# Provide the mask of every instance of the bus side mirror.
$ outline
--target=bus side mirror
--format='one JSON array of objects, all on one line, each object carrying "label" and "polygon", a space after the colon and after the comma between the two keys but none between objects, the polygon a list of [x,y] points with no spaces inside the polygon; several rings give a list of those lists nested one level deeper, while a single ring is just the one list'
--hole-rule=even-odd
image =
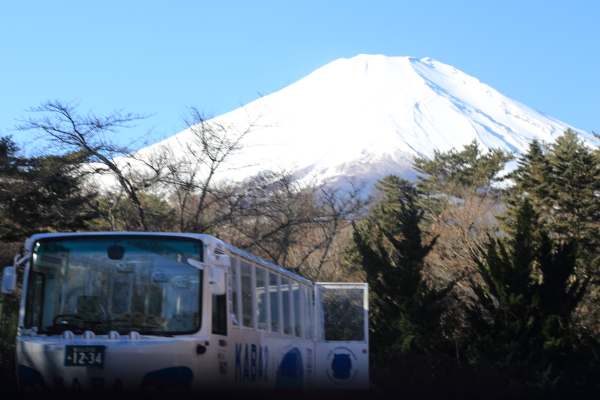
[{"label": "bus side mirror", "polygon": [[217,295],[222,295],[226,293],[225,271],[220,268],[210,267],[210,273],[209,284],[211,284],[212,294]]},{"label": "bus side mirror", "polygon": [[16,274],[15,267],[9,266],[4,268],[2,278],[2,285],[1,292],[5,294],[13,293],[15,289],[16,285]]},{"label": "bus side mirror", "polygon": [[188,258],[187,261],[191,266],[195,268],[200,270],[204,270],[206,267],[207,266],[203,263],[199,261],[193,260],[195,259]]}]

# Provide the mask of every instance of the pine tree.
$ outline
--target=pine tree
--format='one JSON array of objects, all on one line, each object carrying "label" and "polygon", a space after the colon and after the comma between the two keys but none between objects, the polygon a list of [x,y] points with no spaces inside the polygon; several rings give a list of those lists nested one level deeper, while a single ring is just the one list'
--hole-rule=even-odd
[{"label": "pine tree", "polygon": [[486,247],[480,249],[481,258],[473,257],[484,284],[480,285],[472,278],[471,285],[474,293],[473,306],[466,309],[466,313],[470,331],[474,336],[471,346],[470,359],[473,364],[491,360],[509,363],[525,358],[522,352],[526,350],[531,337],[531,321],[534,298],[532,287],[534,282],[533,273],[535,254],[534,244],[536,240],[531,221],[536,218],[531,206],[520,210],[515,227],[514,237],[507,240],[491,238]]},{"label": "pine tree", "polygon": [[79,166],[88,159],[83,153],[68,153],[61,156],[51,155],[27,158],[18,155],[19,148],[10,137],[0,138],[0,241],[19,241],[35,233],[51,230],[74,230],[83,229],[87,222],[96,215],[88,206],[95,194],[83,192],[83,176]]},{"label": "pine tree", "polygon": [[543,385],[552,382],[556,383],[562,372],[561,368],[569,362],[569,353],[576,348],[575,336],[571,324],[571,318],[589,284],[589,278],[582,280],[576,276],[575,271],[578,255],[577,239],[572,238],[557,242],[551,239],[546,226],[539,223],[540,217],[528,198],[514,202],[511,209],[515,219],[507,227],[507,238],[491,238],[475,260],[482,279],[482,284],[471,280],[474,295],[472,304],[465,311],[472,338],[469,353],[469,361],[477,367],[486,366],[510,375],[517,380]]},{"label": "pine tree", "polygon": [[598,196],[600,192],[600,160],[597,153],[585,145],[579,137],[569,129],[549,147],[548,160],[552,169],[550,190],[548,196],[552,203],[552,231],[560,237],[573,237],[578,238],[583,254],[587,262],[591,262],[598,248],[600,237],[597,230],[600,226],[600,200]]},{"label": "pine tree", "polygon": [[[532,141],[528,151],[518,161],[519,166],[511,175],[515,182],[515,186],[507,200],[507,204],[514,204],[526,196],[540,215],[541,220],[547,225],[550,235],[555,238],[576,238],[579,242],[581,262],[584,270],[591,271],[595,270],[597,248],[600,244],[600,235],[598,229],[600,225],[600,162],[598,151],[591,150],[572,130],[567,129],[563,135],[557,138],[555,142],[544,147],[536,140]],[[514,217],[510,211],[502,220],[508,225]]]},{"label": "pine tree", "polygon": [[508,192],[505,200],[508,207],[505,215],[497,217],[508,229],[514,229],[517,219],[517,213],[520,209],[519,204],[526,197],[529,203],[542,219],[550,212],[552,205],[548,195],[550,186],[551,168],[542,145],[536,138],[530,144],[527,152],[521,155],[517,160],[518,168],[508,176],[514,180],[514,186]]},{"label": "pine tree", "polygon": [[479,190],[486,192],[490,189],[492,184],[502,180],[498,175],[508,161],[512,160],[514,156],[496,148],[484,154],[476,139],[471,144],[465,145],[462,151],[451,150],[447,152],[434,151],[433,159],[415,157],[413,166],[415,170],[428,176],[418,176],[419,180],[418,186],[421,192],[428,195],[437,195],[441,193],[450,196],[461,198],[468,192]]},{"label": "pine tree", "polygon": [[543,213],[548,212],[548,208],[544,206],[543,201],[548,198],[550,183],[551,168],[548,160],[545,154],[541,143],[535,138],[530,144],[527,152],[520,156],[517,161],[518,167],[510,176],[515,180],[515,192],[527,194],[536,200],[531,202],[537,211]]},{"label": "pine tree", "polygon": [[381,196],[369,212],[367,220],[355,228],[352,239],[347,247],[345,256],[347,264],[361,267],[370,286],[371,300],[371,341],[380,356],[388,357],[425,355],[432,354],[442,341],[441,326],[441,318],[446,308],[443,302],[451,289],[452,283],[440,288],[435,288],[427,282],[423,274],[425,266],[425,258],[435,244],[436,238],[424,242],[420,225],[423,219],[423,210],[418,207],[419,196],[415,188],[407,181],[394,176],[386,176],[377,186]]}]

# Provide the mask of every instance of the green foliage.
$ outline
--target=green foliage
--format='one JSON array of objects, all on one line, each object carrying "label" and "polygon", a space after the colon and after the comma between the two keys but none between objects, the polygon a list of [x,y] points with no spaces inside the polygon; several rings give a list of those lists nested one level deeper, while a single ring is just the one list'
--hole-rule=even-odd
[{"label": "green foliage", "polygon": [[79,170],[79,166],[88,159],[83,153],[68,153],[61,156],[50,155],[28,158],[18,156],[18,147],[9,136],[0,139],[0,239],[7,241],[19,241],[35,233],[53,230],[79,230],[85,227],[87,221],[94,217],[94,213],[87,206],[94,196],[83,189],[83,176]]},{"label": "green foliage", "polygon": [[[22,276],[22,270],[17,271],[18,276],[16,292],[9,294],[0,294],[0,387],[10,391],[11,388],[16,388],[15,347],[15,338],[20,300]],[[0,242],[0,268],[12,264],[14,254],[17,253],[21,244],[13,243],[8,244]]]},{"label": "green foliage", "polygon": [[472,365],[489,367],[512,377],[519,381],[547,385],[559,384],[570,355],[576,348],[575,336],[571,323],[571,316],[580,302],[589,283],[589,279],[580,280],[575,273],[578,255],[577,240],[552,241],[545,226],[539,224],[539,215],[529,200],[525,199],[514,203],[511,210],[515,218],[507,228],[507,238],[491,238],[488,244],[479,250],[479,257],[474,258],[482,279],[481,284],[471,279],[474,295],[472,304],[465,310],[469,328],[472,335],[468,356]]},{"label": "green foliage", "polygon": [[[598,151],[591,150],[572,130],[568,129],[556,141],[545,148],[536,141],[532,142],[528,151],[518,162],[519,166],[512,176],[515,181],[514,195],[507,200],[509,204],[513,204],[523,196],[529,198],[534,207],[540,214],[541,219],[546,223],[551,236],[559,238],[578,238],[581,256],[587,270],[592,269],[600,241],[599,225],[600,217],[600,162]],[[507,224],[514,215],[509,212],[504,220]]]},{"label": "green foliage", "polygon": [[379,182],[380,199],[370,210],[366,221],[355,227],[352,239],[346,249],[345,258],[348,265],[362,268],[369,284],[371,296],[370,305],[371,341],[380,357],[415,356],[434,353],[442,341],[441,319],[444,312],[444,301],[453,284],[440,288],[433,288],[424,278],[425,258],[435,244],[436,238],[423,242],[423,233],[420,227],[423,217],[423,210],[418,207],[419,196],[415,188],[407,181],[394,176],[388,176]]},{"label": "green foliage", "polygon": [[50,149],[56,149],[61,152],[66,151],[71,154],[80,154],[85,157],[86,161],[103,164],[105,168],[98,168],[93,173],[110,171],[111,175],[116,179],[121,189],[133,203],[137,210],[141,229],[148,230],[145,221],[144,210],[138,198],[137,193],[155,182],[164,166],[145,164],[157,173],[150,177],[144,177],[139,181],[129,174],[113,161],[115,157],[128,155],[130,151],[125,147],[117,144],[109,138],[124,128],[132,127],[132,123],[138,120],[147,118],[147,116],[128,112],[114,111],[105,115],[98,115],[91,111],[80,113],[78,103],[55,100],[42,102],[39,106],[27,110],[32,114],[28,117],[20,120],[21,124],[15,128],[22,131],[33,131],[46,139]]},{"label": "green foliage", "polygon": [[528,151],[517,159],[518,168],[510,175],[515,180],[515,192],[521,194],[527,194],[532,198],[538,200],[533,202],[533,205],[539,213],[548,212],[547,204],[542,203],[548,196],[550,181],[551,168],[547,158],[546,158],[542,144],[536,138],[530,143]]},{"label": "green foliage", "polygon": [[16,293],[12,294],[0,294],[0,387],[12,387],[16,386],[15,371],[15,339],[20,296]]},{"label": "green foliage", "polygon": [[597,250],[599,237],[598,232],[598,222],[600,222],[600,200],[597,196],[600,192],[600,160],[597,152],[593,151],[583,143],[573,131],[568,130],[551,145],[547,156],[551,169],[551,185],[548,195],[551,202],[553,214],[551,229],[558,235],[562,237],[573,237],[578,238],[583,251],[589,256]]},{"label": "green foliage", "polygon": [[504,180],[497,175],[504,167],[507,162],[513,159],[513,156],[498,149],[483,153],[477,141],[473,140],[472,144],[466,145],[462,151],[451,150],[447,152],[440,152],[434,149],[434,157],[430,160],[425,158],[415,157],[413,166],[415,170],[428,176],[418,176],[419,180],[418,187],[421,192],[429,196],[442,194],[453,197],[460,198],[467,192],[478,190],[488,191],[492,184]]}]

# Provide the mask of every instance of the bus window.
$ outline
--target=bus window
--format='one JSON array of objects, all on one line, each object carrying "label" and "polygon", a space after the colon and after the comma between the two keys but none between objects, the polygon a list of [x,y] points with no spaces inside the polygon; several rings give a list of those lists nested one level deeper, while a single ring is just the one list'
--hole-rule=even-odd
[{"label": "bus window", "polygon": [[271,322],[271,331],[273,332],[280,333],[279,305],[278,280],[278,275],[271,272],[269,274],[269,286],[270,300]]},{"label": "bus window", "polygon": [[282,277],[281,280],[282,304],[283,310],[283,314],[284,334],[288,335],[292,335],[291,320],[291,294],[290,289],[289,278]]},{"label": "bus window", "polygon": [[230,259],[231,265],[232,293],[232,321],[234,326],[239,326],[239,293],[238,278],[239,274],[236,259],[232,258]]},{"label": "bus window", "polygon": [[222,335],[227,335],[226,314],[227,316],[226,303],[226,295],[216,295],[212,294],[212,333]]},{"label": "bus window", "polygon": [[241,286],[242,308],[242,326],[250,328],[254,328],[253,308],[252,289],[252,266],[248,263],[241,261],[240,265],[241,267]]},{"label": "bus window", "polygon": [[267,303],[266,280],[266,272],[264,269],[256,267],[255,272],[256,270],[256,295],[257,315],[258,329],[263,330],[267,330]]},{"label": "bus window", "polygon": [[304,305],[305,303],[306,310],[304,314],[306,321],[305,325],[306,329],[306,333],[305,338],[312,340],[313,338],[313,304],[312,299],[313,297],[312,292],[312,288],[305,286],[305,300]]},{"label": "bus window", "polygon": [[324,327],[324,339],[327,341],[365,341],[365,316],[363,303],[365,292],[365,288],[339,288],[331,289],[324,287],[322,292],[321,299],[323,309]]},{"label": "bus window", "polygon": [[27,294],[26,307],[26,319],[25,326],[29,328],[35,326],[41,330],[42,326],[42,317],[41,312],[44,301],[45,274],[35,271],[30,271],[29,284],[30,289]]},{"label": "bus window", "polygon": [[[202,274],[187,261],[201,259],[201,242],[184,238],[123,236],[118,239],[99,236],[59,238],[37,242],[33,251],[25,316],[25,328],[37,326],[39,333],[52,335],[63,332],[67,327],[71,330],[92,330],[96,334],[107,334],[111,329],[123,335],[133,330],[140,331],[190,333],[200,330]],[[120,247],[125,256],[120,259],[110,258],[109,252],[111,247]]]},{"label": "bus window", "polygon": [[303,320],[301,310],[301,303],[302,305],[301,298],[300,287],[298,283],[292,280],[292,289],[294,310],[293,315],[294,313],[294,336],[298,337],[302,337],[302,330]]}]

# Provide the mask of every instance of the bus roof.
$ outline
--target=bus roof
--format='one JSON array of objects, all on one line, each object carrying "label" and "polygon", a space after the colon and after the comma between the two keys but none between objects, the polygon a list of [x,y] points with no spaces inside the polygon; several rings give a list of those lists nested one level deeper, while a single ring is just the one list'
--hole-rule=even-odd
[{"label": "bus roof", "polygon": [[32,250],[31,247],[35,241],[39,240],[55,238],[64,238],[82,236],[165,236],[191,238],[202,240],[209,238],[223,243],[230,252],[251,260],[263,266],[276,271],[291,278],[311,286],[313,283],[309,280],[288,270],[227,243],[219,239],[207,234],[190,233],[168,232],[153,232],[131,231],[116,231],[112,232],[81,232],[59,233],[51,233],[35,234],[26,240],[26,250]]}]

